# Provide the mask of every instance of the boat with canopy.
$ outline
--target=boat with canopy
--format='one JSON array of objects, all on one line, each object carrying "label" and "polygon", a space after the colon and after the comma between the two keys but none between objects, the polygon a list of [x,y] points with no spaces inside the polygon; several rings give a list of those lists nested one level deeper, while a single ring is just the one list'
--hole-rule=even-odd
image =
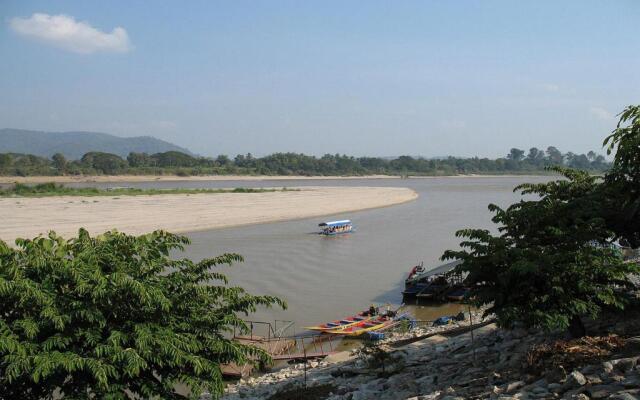
[{"label": "boat with canopy", "polygon": [[341,234],[349,233],[354,231],[353,225],[351,220],[341,220],[337,221],[333,221],[323,222],[319,224],[320,229],[321,229],[319,233],[323,235],[331,236]]}]

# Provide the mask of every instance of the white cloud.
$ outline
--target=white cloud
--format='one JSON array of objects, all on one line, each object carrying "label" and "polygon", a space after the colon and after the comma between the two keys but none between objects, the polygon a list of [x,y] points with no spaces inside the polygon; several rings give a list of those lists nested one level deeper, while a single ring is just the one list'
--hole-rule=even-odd
[{"label": "white cloud", "polygon": [[608,111],[600,107],[591,107],[589,110],[590,114],[596,118],[603,121],[609,121],[614,120],[614,115]]},{"label": "white cloud", "polygon": [[31,17],[27,18],[14,17],[9,22],[11,29],[18,34],[38,40],[72,52],[87,54],[98,52],[117,52],[122,53],[130,51],[132,47],[126,30],[121,27],[116,27],[109,33],[103,32],[93,27],[89,23],[82,21],[76,21],[73,17],[65,15],[50,15],[42,13],[34,13]]}]

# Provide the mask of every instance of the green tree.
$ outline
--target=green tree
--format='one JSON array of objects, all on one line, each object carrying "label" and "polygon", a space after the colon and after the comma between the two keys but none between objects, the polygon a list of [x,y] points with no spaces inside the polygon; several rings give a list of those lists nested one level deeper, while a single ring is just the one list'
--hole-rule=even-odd
[{"label": "green tree", "polygon": [[564,159],[563,155],[557,148],[553,146],[549,146],[546,151],[547,157],[547,159],[550,165],[554,165],[556,166],[563,165],[564,161]]},{"label": "green tree", "polygon": [[629,284],[627,274],[640,271],[636,265],[623,262],[621,254],[610,244],[615,233],[609,229],[601,213],[602,197],[601,183],[585,172],[556,168],[566,179],[545,183],[520,185],[515,190],[525,195],[534,195],[534,200],[523,200],[504,209],[492,204],[488,207],[495,214],[492,220],[498,225],[499,234],[495,235],[483,229],[464,229],[455,234],[466,239],[461,244],[462,250],[445,252],[443,259],[462,259],[458,271],[469,274],[466,279],[471,288],[471,296],[478,306],[489,305],[487,313],[495,313],[500,324],[509,327],[518,322],[528,326],[542,327],[547,329],[566,328],[576,337],[585,333],[581,318],[585,315],[596,317],[604,307],[622,308],[626,299],[620,289]]},{"label": "green tree", "polygon": [[529,163],[535,166],[537,166],[541,165],[541,164],[544,159],[544,151],[540,150],[535,147],[530,148],[530,149],[526,159]]},{"label": "green tree", "polygon": [[192,167],[198,165],[198,160],[190,155],[181,152],[175,151],[168,151],[166,152],[153,154],[151,157],[159,167]]},{"label": "green tree", "polygon": [[146,153],[130,152],[127,157],[127,161],[130,166],[135,168],[142,167],[153,166],[153,161],[150,156]]},{"label": "green tree", "polygon": [[100,172],[106,174],[116,174],[127,167],[127,162],[117,155],[109,153],[99,152],[88,152],[81,159],[81,163]]},{"label": "green tree", "polygon": [[223,391],[220,363],[245,363],[251,358],[269,359],[262,350],[226,339],[225,334],[235,327],[242,331],[248,329],[239,316],[256,310],[257,306],[285,305],[281,300],[270,296],[252,296],[239,287],[227,287],[225,276],[211,269],[216,266],[243,261],[240,255],[226,254],[197,262],[168,256],[188,243],[188,238],[159,231],[137,237],[115,232],[93,237],[81,229],[78,237],[67,241],[53,233],[33,240],[17,240],[18,249],[13,249],[0,241],[0,384],[0,399],[87,399],[182,398],[173,391],[178,384],[188,386],[193,399],[208,389],[216,398]]},{"label": "green tree", "polygon": [[514,148],[512,148],[507,156],[507,159],[513,160],[517,162],[521,161],[524,157],[524,151],[520,149]]},{"label": "green tree", "polygon": [[59,173],[65,173],[67,169],[67,164],[68,164],[67,160],[63,154],[59,153],[55,153],[52,157],[52,160],[54,168],[56,168]]},{"label": "green tree", "polygon": [[604,197],[606,201],[605,209],[612,229],[616,232],[617,236],[625,240],[633,247],[640,247],[640,104],[626,108],[620,115],[620,120],[612,134],[605,139],[604,145],[608,147],[608,153],[616,151],[613,165],[605,176],[606,188],[607,193]]},{"label": "green tree", "polygon": [[215,162],[219,165],[222,166],[226,166],[230,164],[231,164],[231,159],[226,155],[220,155],[216,158]]},{"label": "green tree", "polygon": [[12,158],[11,154],[6,153],[2,153],[1,155],[0,153],[0,170],[3,169],[7,169],[12,166],[13,161]]}]

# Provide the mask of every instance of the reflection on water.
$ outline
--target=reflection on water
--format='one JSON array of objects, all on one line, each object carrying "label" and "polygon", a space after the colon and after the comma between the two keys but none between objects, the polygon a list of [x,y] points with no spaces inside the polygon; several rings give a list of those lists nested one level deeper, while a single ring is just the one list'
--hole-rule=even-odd
[{"label": "reflection on water", "polygon": [[[245,263],[223,269],[233,284],[246,288],[250,293],[276,295],[285,299],[290,307],[286,310],[260,310],[252,319],[273,320],[295,320],[298,332],[306,326],[354,314],[368,307],[372,303],[400,305],[404,278],[412,266],[421,261],[428,267],[437,266],[444,250],[457,247],[459,240],[453,235],[457,229],[472,227],[492,228],[487,205],[493,203],[504,206],[520,199],[512,190],[518,183],[547,181],[549,177],[444,178],[415,179],[278,181],[225,181],[161,182],[116,184],[120,186],[166,188],[181,187],[262,187],[325,186],[401,186],[413,188],[421,196],[415,201],[397,206],[318,218],[192,233],[188,235],[193,242],[184,255],[196,259],[214,256],[224,252],[235,252],[245,256]],[[328,220],[351,219],[357,228],[356,233],[334,237],[323,237],[313,233],[322,219]],[[455,315],[461,310],[459,304],[407,307],[419,320],[432,320],[442,315]],[[109,184],[92,184],[104,187]]]}]

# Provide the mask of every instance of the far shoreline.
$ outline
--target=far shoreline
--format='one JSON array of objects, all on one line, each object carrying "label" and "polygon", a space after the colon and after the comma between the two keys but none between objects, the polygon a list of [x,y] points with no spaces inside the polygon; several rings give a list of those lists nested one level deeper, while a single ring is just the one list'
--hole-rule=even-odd
[{"label": "far shoreline", "polygon": [[469,174],[447,175],[411,175],[406,178],[396,175],[374,175],[352,176],[311,176],[289,175],[205,175],[189,176],[167,175],[87,175],[39,176],[0,176],[0,184],[13,184],[17,183],[30,184],[49,183],[126,183],[154,182],[207,181],[259,181],[318,180],[369,180],[392,179],[425,179],[448,178],[501,178],[553,176],[558,174],[542,174],[528,173],[524,174]]}]

